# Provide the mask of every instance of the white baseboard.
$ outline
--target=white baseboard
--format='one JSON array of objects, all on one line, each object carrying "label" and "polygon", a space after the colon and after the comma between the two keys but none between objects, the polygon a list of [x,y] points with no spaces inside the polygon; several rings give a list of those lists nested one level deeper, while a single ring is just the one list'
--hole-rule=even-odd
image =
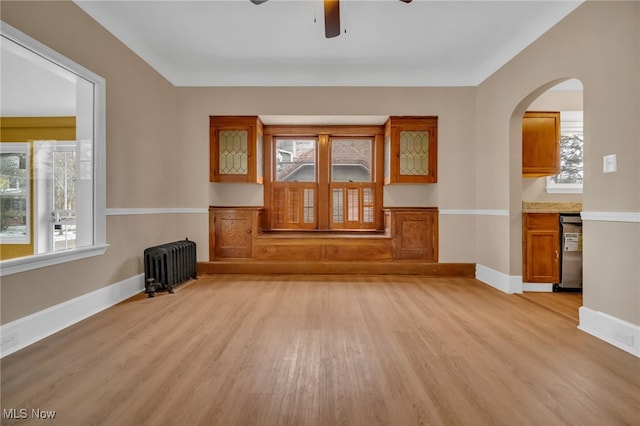
[{"label": "white baseboard", "polygon": [[78,297],[0,326],[0,358],[4,357],[51,335],[116,304],[144,290],[144,274],[139,274],[90,293]]},{"label": "white baseboard", "polygon": [[594,336],[635,356],[640,358],[640,326],[629,323],[612,316],[583,306],[579,308],[579,329]]},{"label": "white baseboard", "polygon": [[539,283],[523,283],[523,291],[526,292],[553,292],[553,284]]},{"label": "white baseboard", "polygon": [[523,289],[522,276],[511,276],[485,266],[476,263],[476,279],[477,279],[499,290],[509,294],[518,293],[522,293]]}]

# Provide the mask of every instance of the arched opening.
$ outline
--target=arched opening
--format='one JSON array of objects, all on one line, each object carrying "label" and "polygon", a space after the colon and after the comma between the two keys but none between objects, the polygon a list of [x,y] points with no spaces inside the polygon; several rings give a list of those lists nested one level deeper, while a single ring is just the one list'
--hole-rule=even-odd
[{"label": "arched opening", "polygon": [[[582,142],[583,92],[582,83],[576,79],[558,79],[550,82],[533,91],[521,101],[513,111],[510,122],[511,157],[510,184],[510,216],[511,220],[510,247],[512,273],[523,276],[523,296],[578,320],[578,308],[582,305],[581,282],[568,284],[569,273],[580,278],[582,273],[581,260],[581,244],[572,254],[562,250],[563,228],[567,236],[569,227],[560,225],[558,218],[568,213],[579,216],[582,202],[582,160],[583,146]],[[542,174],[538,176],[523,176],[523,168],[523,148],[523,117],[525,112],[558,112],[560,128],[560,144],[559,151],[561,170],[559,174]],[[543,218],[548,221],[558,221],[549,231],[549,241],[553,240],[553,232],[557,232],[558,244],[551,249],[551,256],[555,256],[556,265],[549,263],[557,278],[538,278],[531,275],[533,258],[538,259],[550,256],[542,255],[531,256],[531,250],[544,250],[531,242],[526,236],[537,235],[537,231],[528,231],[528,221]],[[581,226],[574,230],[580,232],[579,238],[582,242]],[[575,262],[569,263],[570,256],[575,256]],[[524,216],[523,211],[535,214]]]}]

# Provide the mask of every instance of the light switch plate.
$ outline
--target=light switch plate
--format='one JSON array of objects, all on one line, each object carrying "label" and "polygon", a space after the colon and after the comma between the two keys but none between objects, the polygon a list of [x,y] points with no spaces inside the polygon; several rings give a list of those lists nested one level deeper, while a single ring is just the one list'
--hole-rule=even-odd
[{"label": "light switch plate", "polygon": [[615,154],[610,154],[612,155],[607,155],[603,156],[603,173],[610,173],[617,172],[617,155]]}]

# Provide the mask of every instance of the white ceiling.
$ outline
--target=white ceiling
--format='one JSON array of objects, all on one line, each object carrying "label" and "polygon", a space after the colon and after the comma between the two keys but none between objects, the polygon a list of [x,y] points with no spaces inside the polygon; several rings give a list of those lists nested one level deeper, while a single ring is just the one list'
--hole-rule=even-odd
[{"label": "white ceiling", "polygon": [[[408,4],[395,0],[341,0],[341,19],[345,33],[333,39],[324,38],[323,0],[270,0],[258,7],[249,0],[181,1],[160,0],[130,1],[75,0],[77,4],[176,86],[474,86],[478,84],[578,6],[582,1],[511,0],[507,1],[445,1],[415,0]],[[42,116],[75,115],[75,76],[31,53],[21,52],[3,38],[2,44],[0,116]],[[553,90],[582,90],[579,82],[573,80],[558,86]],[[335,117],[300,117],[307,123],[337,122]],[[349,117],[353,122],[376,123],[384,121],[384,117]],[[282,117],[262,117],[269,123],[279,123]]]},{"label": "white ceiling", "polygon": [[74,0],[79,6],[176,86],[476,86],[578,6],[582,1],[537,0],[485,1],[445,1],[415,0],[408,4],[395,0],[341,0],[342,35],[331,39],[324,38],[323,2],[319,0],[271,0],[256,6],[249,0],[185,1]]}]

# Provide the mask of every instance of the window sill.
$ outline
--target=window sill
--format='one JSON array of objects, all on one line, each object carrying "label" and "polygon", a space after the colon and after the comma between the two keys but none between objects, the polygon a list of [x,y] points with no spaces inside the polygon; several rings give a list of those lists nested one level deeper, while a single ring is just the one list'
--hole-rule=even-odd
[{"label": "window sill", "polygon": [[550,194],[583,194],[583,184],[553,184],[547,183],[546,188],[546,192]]},{"label": "window sill", "polygon": [[109,244],[102,244],[53,253],[48,253],[26,257],[5,260],[0,262],[0,276],[10,275],[23,272],[73,261],[104,254]]}]

